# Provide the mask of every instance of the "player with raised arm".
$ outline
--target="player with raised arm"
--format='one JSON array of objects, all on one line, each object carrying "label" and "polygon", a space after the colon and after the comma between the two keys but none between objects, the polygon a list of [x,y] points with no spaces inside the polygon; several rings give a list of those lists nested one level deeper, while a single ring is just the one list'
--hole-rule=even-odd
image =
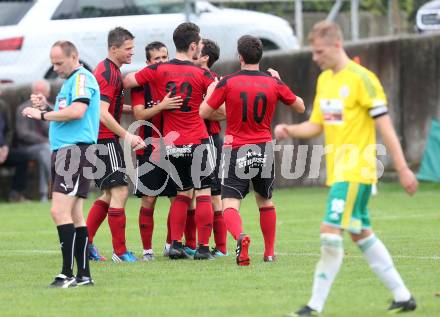
[{"label": "player with raised arm", "polygon": [[[181,24],[174,30],[173,39],[176,49],[176,57],[168,62],[151,65],[135,73],[128,74],[124,80],[124,86],[130,88],[148,83],[155,86],[160,101],[171,91],[170,97],[181,96],[183,100],[180,109],[163,112],[164,126],[163,124],[164,135],[177,132],[178,136],[172,144],[167,145],[167,150],[171,163],[175,166],[178,175],[172,175],[177,185],[178,194],[171,204],[170,211],[170,220],[172,244],[169,251],[169,258],[174,259],[189,258],[183,248],[182,241],[188,210],[194,190],[196,197],[196,209],[195,214],[199,244],[193,259],[214,259],[209,250],[209,239],[212,231],[213,215],[211,203],[211,175],[213,166],[209,166],[210,158],[209,146],[199,146],[208,143],[208,135],[203,120],[199,115],[199,108],[208,87],[214,80],[209,72],[193,64],[193,59],[199,55],[201,46],[200,28],[196,25],[190,22]],[[193,157],[196,164],[200,157],[199,166],[193,166]]]},{"label": "player with raised arm", "polygon": [[273,148],[271,130],[271,124],[276,105],[279,100],[298,112],[304,112],[304,105],[302,99],[298,97],[281,81],[277,72],[270,69],[272,76],[265,72],[260,71],[259,66],[263,50],[262,42],[253,36],[245,35],[238,40],[237,49],[241,66],[241,70],[221,79],[211,94],[211,88],[200,109],[200,115],[204,118],[208,118],[225,102],[226,114],[226,122],[225,143],[222,156],[222,185],[221,190],[223,206],[223,216],[228,230],[237,242],[236,257],[236,265],[245,266],[250,264],[248,250],[251,238],[244,232],[239,211],[241,201],[248,194],[251,180],[255,193],[255,197],[260,213],[260,225],[264,240],[264,261],[270,262],[274,260],[274,250],[276,223],[276,214],[275,207],[271,199],[273,186],[274,176]]}]

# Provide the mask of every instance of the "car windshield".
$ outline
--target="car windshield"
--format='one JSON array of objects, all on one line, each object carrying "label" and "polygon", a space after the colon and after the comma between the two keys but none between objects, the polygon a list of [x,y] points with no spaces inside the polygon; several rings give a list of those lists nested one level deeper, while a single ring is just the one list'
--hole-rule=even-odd
[{"label": "car windshield", "polygon": [[78,0],[74,2],[70,0],[64,0],[57,9],[52,18],[54,20],[65,19],[90,18],[119,16],[140,15],[153,14],[176,13],[182,13],[184,10],[184,4],[183,0],[127,0],[123,1],[119,0]]},{"label": "car windshield", "polygon": [[7,0],[5,1],[0,1],[0,26],[17,25],[23,17],[29,10],[33,5],[35,1],[31,0],[25,1],[27,0],[16,1],[18,0],[12,1]]}]

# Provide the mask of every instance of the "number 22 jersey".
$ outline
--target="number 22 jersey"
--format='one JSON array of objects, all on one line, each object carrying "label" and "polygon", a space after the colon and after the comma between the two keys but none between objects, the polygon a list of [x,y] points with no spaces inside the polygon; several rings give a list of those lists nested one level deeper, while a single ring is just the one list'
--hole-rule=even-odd
[{"label": "number 22 jersey", "polygon": [[150,84],[157,94],[159,100],[163,100],[167,93],[171,92],[171,97],[176,96],[181,96],[183,101],[182,105],[179,109],[163,111],[163,131],[165,135],[173,131],[179,133],[179,137],[174,141],[174,145],[178,145],[201,144],[202,140],[208,138],[208,134],[203,120],[199,114],[199,108],[208,87],[214,80],[209,71],[201,68],[188,61],[174,59],[168,62],[156,64],[148,66],[137,72],[135,75],[136,80],[139,85]]}]

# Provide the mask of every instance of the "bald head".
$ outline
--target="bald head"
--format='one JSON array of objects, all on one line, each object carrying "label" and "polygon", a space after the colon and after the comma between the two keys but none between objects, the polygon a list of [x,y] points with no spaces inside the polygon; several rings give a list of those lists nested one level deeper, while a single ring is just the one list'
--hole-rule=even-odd
[{"label": "bald head", "polygon": [[73,54],[77,56],[78,56],[78,51],[76,47],[73,43],[69,41],[61,40],[62,41],[58,41],[53,44],[52,47],[53,48],[59,47],[62,51],[65,56],[68,57],[72,56]]},{"label": "bald head", "polygon": [[73,71],[80,66],[79,61],[78,51],[73,43],[68,41],[58,41],[53,44],[50,52],[50,56],[51,62],[53,66],[53,70],[62,78],[68,78]]}]

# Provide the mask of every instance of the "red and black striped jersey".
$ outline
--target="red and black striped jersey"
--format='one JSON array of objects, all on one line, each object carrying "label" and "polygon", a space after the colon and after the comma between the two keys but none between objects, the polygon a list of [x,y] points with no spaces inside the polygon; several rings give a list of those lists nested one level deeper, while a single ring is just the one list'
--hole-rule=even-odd
[{"label": "red and black striped jersey", "polygon": [[163,131],[165,135],[173,131],[177,132],[179,136],[174,142],[175,145],[201,144],[202,139],[208,138],[208,134],[203,120],[199,114],[199,108],[208,87],[214,80],[209,71],[202,69],[191,62],[174,59],[168,62],[155,64],[148,66],[139,71],[135,75],[136,80],[140,86],[149,83],[153,86],[157,94],[158,99],[162,100],[168,92],[171,92],[171,96],[182,96],[183,103],[180,109],[170,110],[162,112],[163,116]]},{"label": "red and black striped jersey", "polygon": [[224,143],[226,146],[239,147],[246,144],[255,144],[268,142],[272,140],[271,129],[271,124],[276,105],[279,100],[288,105],[293,104],[296,100],[296,95],[292,92],[288,86],[278,79],[260,71],[242,70],[225,77],[218,83],[213,93],[207,102],[210,107],[217,109],[225,102],[226,110],[226,129]]},{"label": "red and black striped jersey", "polygon": [[[119,124],[121,117],[124,100],[122,78],[120,70],[118,66],[108,58],[99,63],[94,71],[94,75],[100,87],[101,101],[109,102],[109,112]],[[101,122],[100,123],[98,139],[114,138],[117,136]]]},{"label": "red and black striped jersey", "polygon": [[[209,120],[205,120],[205,122],[207,129],[209,135],[219,134],[221,131],[220,121]],[[209,70],[211,74],[211,76],[215,79],[216,77],[219,81],[220,79],[217,73],[211,70]]]},{"label": "red and black striped jersey", "polygon": [[[156,106],[161,100],[154,97],[154,92],[151,88],[149,84],[145,84],[145,85],[131,89],[131,98],[133,110],[136,107],[142,107],[142,109],[150,108]],[[152,124],[154,128],[150,126],[146,125],[142,125],[139,129],[138,134],[144,140],[150,137],[153,138],[159,138],[160,136],[158,132],[162,134],[162,123],[163,119],[162,117],[162,113],[158,113],[147,121]],[[146,152],[151,153],[151,148],[151,144],[147,144],[150,148],[144,149],[137,150],[136,153],[138,155],[142,155]]]}]

